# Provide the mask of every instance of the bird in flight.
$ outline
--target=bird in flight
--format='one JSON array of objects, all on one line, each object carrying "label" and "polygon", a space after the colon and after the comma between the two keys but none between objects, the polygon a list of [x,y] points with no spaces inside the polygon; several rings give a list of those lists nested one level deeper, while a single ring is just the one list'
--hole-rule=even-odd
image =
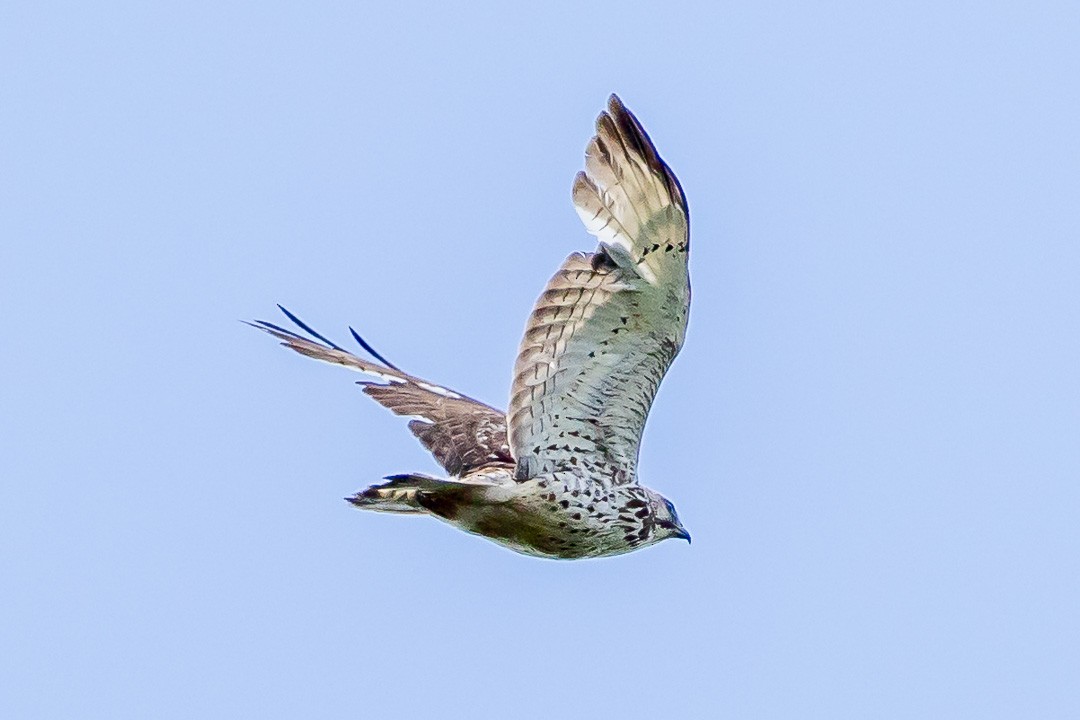
[{"label": "bird in flight", "polygon": [[620,555],[671,538],[691,540],[669,499],[638,483],[637,463],[643,427],[660,382],[684,342],[691,293],[688,275],[689,228],[687,202],[679,183],[634,115],[612,94],[586,150],[585,170],[576,174],[572,201],[586,228],[600,241],[594,253],[572,253],[545,286],[527,323],[515,365],[508,413],[404,372],[377,353],[350,327],[353,337],[373,360],[352,353],[320,335],[284,308],[280,308],[303,334],[265,321],[253,323],[299,354],[355,370],[376,380],[359,382],[366,394],[396,414],[413,418],[407,426],[446,471],[447,478],[412,472],[393,476],[346,499],[361,510],[431,516],[524,554],[562,560]]}]

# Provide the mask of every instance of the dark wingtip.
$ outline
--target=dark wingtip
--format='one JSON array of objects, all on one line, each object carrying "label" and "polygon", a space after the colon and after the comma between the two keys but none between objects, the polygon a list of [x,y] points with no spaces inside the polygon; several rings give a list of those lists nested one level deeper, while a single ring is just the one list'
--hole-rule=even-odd
[{"label": "dark wingtip", "polygon": [[684,190],[676,176],[662,159],[651,138],[637,117],[626,107],[617,94],[609,96],[607,113],[619,128],[626,141],[632,142],[636,148],[655,170],[660,173],[667,183],[672,197],[683,210],[688,213],[688,207]]},{"label": "dark wingtip", "polygon": [[257,327],[265,332],[278,333],[297,338],[302,338],[297,333],[281,326],[269,322],[267,321],[259,320],[255,322]]},{"label": "dark wingtip", "polygon": [[379,353],[368,343],[360,336],[354,328],[350,326],[349,329],[353,337],[361,347],[373,357],[389,368],[397,371],[402,372],[398,367],[389,361]]},{"label": "dark wingtip", "polygon": [[325,343],[330,347],[335,350],[346,352],[345,350],[316,331],[283,306],[277,303],[277,307],[295,324],[313,337]]},{"label": "dark wingtip", "polygon": [[263,320],[255,320],[251,321],[243,320],[239,320],[243,324],[249,326],[264,332],[276,331],[281,332],[286,332],[284,329]]},{"label": "dark wingtip", "polygon": [[252,322],[246,321],[239,321],[244,324],[271,335],[282,341],[282,345],[287,345],[294,340],[300,340],[307,341],[306,339],[294,332],[269,322],[261,320],[257,320]]}]

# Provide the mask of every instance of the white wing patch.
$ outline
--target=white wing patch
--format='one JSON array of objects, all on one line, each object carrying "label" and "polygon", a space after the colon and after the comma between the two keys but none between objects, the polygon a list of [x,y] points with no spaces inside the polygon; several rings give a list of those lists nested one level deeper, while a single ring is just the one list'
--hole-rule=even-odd
[{"label": "white wing patch", "polygon": [[[399,383],[403,384],[407,381],[397,375],[391,375],[368,368],[369,369],[354,367],[350,367],[349,369],[353,370],[389,383]],[[334,362],[331,360],[322,360],[325,362]]]},{"label": "white wing patch", "polygon": [[460,399],[462,396],[446,388],[440,386],[432,385],[423,382],[417,381],[417,385],[426,390],[452,399]]}]

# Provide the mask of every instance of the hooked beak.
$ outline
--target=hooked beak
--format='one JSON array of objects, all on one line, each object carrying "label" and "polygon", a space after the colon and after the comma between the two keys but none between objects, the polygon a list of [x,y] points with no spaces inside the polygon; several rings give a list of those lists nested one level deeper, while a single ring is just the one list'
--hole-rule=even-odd
[{"label": "hooked beak", "polygon": [[676,532],[674,536],[683,539],[685,539],[690,545],[691,541],[691,536],[685,528],[680,525],[676,528]]}]

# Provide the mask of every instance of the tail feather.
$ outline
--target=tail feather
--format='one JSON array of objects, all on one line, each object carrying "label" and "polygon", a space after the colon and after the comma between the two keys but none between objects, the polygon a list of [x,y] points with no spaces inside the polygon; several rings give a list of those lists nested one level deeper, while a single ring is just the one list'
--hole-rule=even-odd
[{"label": "tail feather", "polygon": [[475,504],[493,486],[486,482],[463,482],[435,477],[419,473],[409,473],[386,477],[387,482],[372,486],[345,500],[362,509],[395,513],[430,513],[445,519],[453,520],[461,507]]},{"label": "tail feather", "polygon": [[385,478],[388,482],[372,486],[345,499],[359,508],[381,512],[416,514],[428,512],[417,500],[418,492],[424,487],[431,487],[441,481],[437,478],[417,473],[389,476]]}]

